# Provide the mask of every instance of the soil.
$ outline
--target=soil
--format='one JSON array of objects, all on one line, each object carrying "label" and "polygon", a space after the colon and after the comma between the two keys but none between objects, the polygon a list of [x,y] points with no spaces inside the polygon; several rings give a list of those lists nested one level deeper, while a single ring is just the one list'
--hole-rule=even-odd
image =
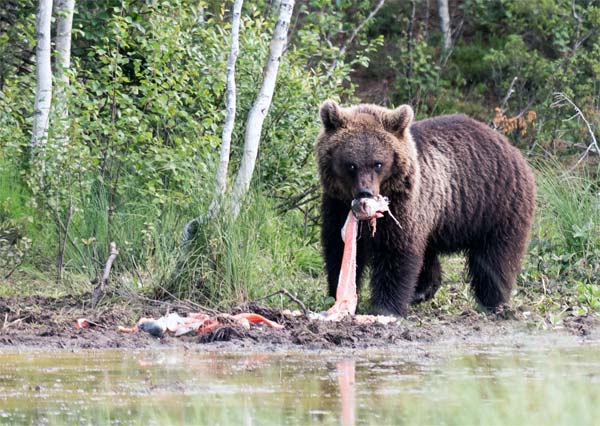
[{"label": "soil", "polygon": [[[0,298],[0,348],[37,348],[41,349],[112,348],[201,347],[206,350],[246,351],[251,350],[305,350],[344,349],[348,350],[385,349],[405,344],[468,344],[514,342],[526,340],[528,335],[543,333],[552,337],[568,337],[575,343],[583,341],[595,341],[598,337],[599,322],[597,317],[566,315],[558,326],[542,319],[527,318],[520,312],[505,308],[490,314],[468,309],[458,314],[427,312],[400,319],[396,323],[385,325],[378,324],[360,325],[348,318],[340,322],[329,322],[310,320],[304,316],[291,316],[278,309],[254,303],[236,308],[230,313],[255,312],[284,325],[284,330],[276,330],[263,325],[253,325],[247,330],[224,319],[224,325],[209,333],[200,335],[192,334],[179,337],[165,336],[158,338],[145,333],[123,334],[117,330],[118,325],[132,326],[140,316],[159,317],[169,311],[176,311],[182,315],[193,310],[193,306],[161,302],[109,303],[90,310],[83,301],[87,298],[71,297],[55,298],[34,296]],[[98,325],[85,329],[79,329],[75,326],[77,319],[84,317]]]}]

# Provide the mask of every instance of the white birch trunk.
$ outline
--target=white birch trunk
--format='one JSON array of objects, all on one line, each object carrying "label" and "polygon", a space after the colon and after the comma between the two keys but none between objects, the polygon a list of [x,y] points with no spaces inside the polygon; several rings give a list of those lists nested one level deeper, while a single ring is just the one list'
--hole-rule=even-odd
[{"label": "white birch trunk", "polygon": [[440,19],[440,28],[442,33],[443,39],[443,48],[446,53],[451,47],[451,39],[450,20],[449,13],[448,0],[438,0],[438,11]]},{"label": "white birch trunk", "polygon": [[57,29],[55,41],[56,57],[56,66],[55,72],[58,83],[55,92],[55,105],[59,122],[60,133],[57,138],[57,142],[64,146],[68,145],[68,137],[67,133],[68,127],[68,109],[67,88],[69,85],[69,80],[68,71],[70,67],[72,28],[72,24],[75,0],[58,0],[56,5],[57,17]]},{"label": "white birch trunk", "polygon": [[37,39],[36,56],[36,90],[35,95],[32,137],[30,144],[30,156],[33,159],[39,150],[40,146],[47,141],[48,127],[48,120],[52,96],[52,87],[51,54],[50,46],[51,32],[52,0],[40,0],[36,21],[36,35]]},{"label": "white birch trunk", "polygon": [[268,60],[265,67],[263,79],[259,93],[248,115],[246,123],[244,150],[242,159],[233,190],[232,199],[232,208],[234,217],[238,216],[243,199],[249,188],[257,157],[263,123],[270,107],[275,86],[279,63],[287,42],[287,34],[294,5],[294,0],[281,0],[278,18],[270,45]]},{"label": "white birch trunk", "polygon": [[205,23],[205,19],[204,14],[205,16],[204,2],[200,1],[195,14],[195,25],[197,26],[201,25]]},{"label": "white birch trunk", "polygon": [[216,182],[214,198],[208,210],[208,219],[212,218],[220,209],[220,202],[226,190],[227,182],[227,177],[230,154],[231,139],[236,117],[236,96],[235,67],[237,58],[239,54],[239,32],[243,0],[235,0],[233,8],[231,35],[231,48],[227,63],[227,83],[226,106],[226,117],[222,135],[222,140],[219,163],[216,174]]}]

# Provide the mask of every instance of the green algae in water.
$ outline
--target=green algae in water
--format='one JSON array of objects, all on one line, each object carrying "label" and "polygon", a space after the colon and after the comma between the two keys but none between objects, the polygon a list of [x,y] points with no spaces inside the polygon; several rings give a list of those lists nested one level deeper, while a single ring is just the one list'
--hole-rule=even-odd
[{"label": "green algae in water", "polygon": [[371,425],[404,424],[595,424],[600,416],[600,347],[592,345],[574,348],[534,349],[472,347],[462,351],[438,347],[428,353],[422,351],[363,354],[344,356],[333,353],[312,353],[229,355],[171,351],[130,352],[110,350],[76,352],[16,352],[0,354],[0,422],[7,424],[199,424],[213,425],[264,424],[314,424],[337,425],[342,422]]}]

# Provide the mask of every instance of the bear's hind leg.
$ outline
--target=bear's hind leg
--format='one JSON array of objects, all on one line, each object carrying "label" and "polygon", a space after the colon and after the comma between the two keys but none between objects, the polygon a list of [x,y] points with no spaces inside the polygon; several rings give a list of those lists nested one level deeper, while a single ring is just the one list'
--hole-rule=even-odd
[{"label": "bear's hind leg", "polygon": [[468,264],[472,287],[476,298],[483,307],[490,309],[495,308],[509,300],[513,284],[520,269],[526,242],[524,238],[514,234],[509,238],[506,234],[501,237],[497,235],[485,238],[486,243],[478,247],[471,248],[468,253]]},{"label": "bear's hind leg", "polygon": [[414,304],[420,303],[431,299],[435,294],[441,285],[442,272],[440,262],[437,253],[433,250],[428,248],[425,253],[422,269],[421,269],[414,294],[411,303]]}]

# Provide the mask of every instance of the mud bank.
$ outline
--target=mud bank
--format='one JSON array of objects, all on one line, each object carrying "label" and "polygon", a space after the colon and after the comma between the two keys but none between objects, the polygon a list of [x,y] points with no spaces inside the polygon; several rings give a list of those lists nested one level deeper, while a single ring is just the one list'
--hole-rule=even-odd
[{"label": "mud bank", "polygon": [[[157,338],[146,333],[124,334],[117,330],[118,326],[133,325],[140,316],[158,317],[175,308],[168,303],[146,304],[116,303],[94,309],[87,308],[80,298],[11,297],[0,299],[0,319],[2,326],[0,333],[0,347],[49,349],[186,347],[207,350],[247,351],[252,350],[338,350],[392,349],[401,346],[413,347],[442,343],[447,345],[501,343],[518,345],[529,335],[552,340],[566,339],[575,344],[596,341],[598,337],[599,321],[591,316],[566,315],[559,324],[552,324],[542,318],[531,318],[524,314],[506,309],[492,314],[466,310],[458,314],[432,313],[413,315],[388,325],[374,324],[367,325],[357,324],[350,318],[339,322],[329,322],[310,320],[303,316],[289,316],[280,310],[258,304],[251,304],[234,309],[231,313],[254,312],[285,326],[282,331],[255,324],[248,330],[226,321],[216,330],[202,335],[168,336]],[[98,325],[88,329],[76,329],[76,319],[86,317]],[[178,308],[179,314],[185,314],[185,308]]]}]

